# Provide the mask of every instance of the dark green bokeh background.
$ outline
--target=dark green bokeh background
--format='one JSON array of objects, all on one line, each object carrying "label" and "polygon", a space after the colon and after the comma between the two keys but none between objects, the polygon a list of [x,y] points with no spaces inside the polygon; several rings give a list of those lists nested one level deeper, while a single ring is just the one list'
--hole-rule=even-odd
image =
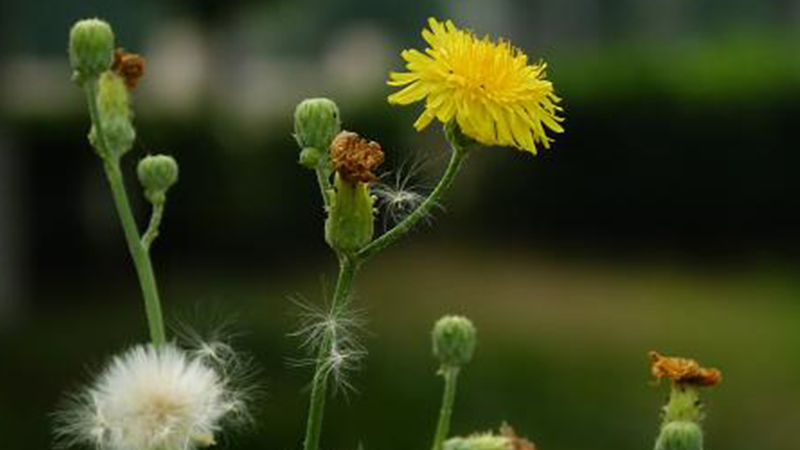
[{"label": "dark green bokeh background", "polygon": [[387,151],[387,181],[393,181],[401,166],[422,165],[414,184],[429,189],[445,162],[444,143],[436,127],[417,135],[410,126],[420,109],[389,107],[384,74],[401,68],[400,49],[423,45],[418,34],[428,16],[451,17],[481,33],[504,36],[550,66],[550,77],[565,102],[567,132],[536,158],[508,148],[476,151],[434,222],[376,259],[358,276],[356,301],[369,318],[364,340],[371,354],[353,381],[359,393],[338,394],[326,417],[323,449],[425,449],[433,433],[442,384],[428,346],[432,323],[445,312],[470,315],[480,331],[476,358],[463,375],[452,429],[457,435],[496,427],[505,419],[545,450],[639,449],[652,447],[667,386],[651,386],[646,356],[650,349],[693,356],[724,371],[723,386],[707,392],[707,448],[795,450],[800,442],[800,314],[798,268],[797,169],[800,165],[795,136],[800,117],[800,2],[793,0],[612,0],[408,2],[310,1],[0,1],[0,433],[5,448],[40,449],[52,447],[51,415],[66,393],[87,382],[109,356],[147,338],[137,286],[100,166],[85,141],[88,121],[79,90],[70,84],[65,49],[70,24],[81,17],[100,16],[113,22],[120,44],[149,58],[148,74],[136,94],[138,144],[128,159],[129,185],[142,224],[148,214],[131,176],[136,159],[149,152],[172,152],[181,164],[181,181],[170,197],[164,229],[152,252],[169,316],[206,330],[234,317],[238,346],[255,357],[264,393],[254,405],[257,426],[222,440],[223,449],[300,448],[310,370],[289,363],[302,356],[289,336],[297,321],[290,295],[321,302],[323,286],[333,283],[335,262],[321,239],[323,215],[312,175],[296,164],[297,150],[291,134],[293,106],[303,98],[324,95],[339,101],[346,126],[381,142]]}]

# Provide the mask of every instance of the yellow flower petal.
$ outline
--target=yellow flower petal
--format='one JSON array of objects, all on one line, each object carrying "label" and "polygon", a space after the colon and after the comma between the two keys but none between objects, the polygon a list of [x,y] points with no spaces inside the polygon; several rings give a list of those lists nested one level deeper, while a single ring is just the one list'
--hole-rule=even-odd
[{"label": "yellow flower petal", "polygon": [[390,103],[405,105],[421,100],[426,97],[432,88],[432,87],[423,83],[417,82],[406,87],[402,90],[391,95],[388,99]]}]

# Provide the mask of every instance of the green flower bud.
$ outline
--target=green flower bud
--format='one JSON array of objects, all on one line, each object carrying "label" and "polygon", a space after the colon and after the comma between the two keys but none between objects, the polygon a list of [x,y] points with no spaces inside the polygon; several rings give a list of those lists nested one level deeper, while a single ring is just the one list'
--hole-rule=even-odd
[{"label": "green flower bud", "polygon": [[433,330],[433,353],[440,361],[443,367],[458,367],[462,366],[470,361],[472,357],[476,343],[476,330],[471,321],[465,317],[457,316],[445,316],[436,323]]},{"label": "green flower bud", "polygon": [[306,168],[313,169],[317,168],[321,161],[323,161],[327,154],[327,152],[324,152],[313,147],[307,147],[302,149],[300,155],[299,159],[299,163]]},{"label": "green flower bud", "polygon": [[444,450],[514,450],[512,439],[506,436],[497,435],[490,433],[473,434],[465,438],[461,437],[455,437],[447,440],[444,444]]},{"label": "green flower bud", "polygon": [[485,433],[476,433],[466,437],[456,437],[449,439],[444,443],[443,450],[535,450],[536,446],[530,441],[524,437],[518,436],[512,427],[504,423],[500,428],[498,433],[487,432]]},{"label": "green flower bud", "polygon": [[145,191],[146,198],[153,204],[163,204],[165,200],[168,189],[176,183],[178,179],[179,171],[178,165],[173,157],[165,155],[148,155],[139,162],[137,172],[139,180]]},{"label": "green flower bud", "polygon": [[79,84],[83,84],[87,80],[96,78],[111,66],[114,55],[114,34],[108,23],[99,19],[87,19],[76,22],[70,31],[69,50],[70,61],[73,71],[73,80]]},{"label": "green flower bud", "polygon": [[343,180],[341,176],[337,174],[334,181],[334,187],[331,197],[332,201],[328,211],[328,216],[325,223],[325,234],[326,242],[336,251],[350,255],[360,249],[371,241],[374,233],[373,198],[370,194],[366,183],[359,182],[353,183]]},{"label": "green flower bud", "polygon": [[295,137],[301,149],[310,148],[317,149],[320,153],[327,152],[333,139],[341,130],[341,125],[338,107],[333,101],[325,98],[317,98],[303,100],[295,109]]},{"label": "green flower bud", "polygon": [[101,76],[98,83],[97,105],[98,109],[98,119],[103,135],[104,143],[110,156],[117,157],[121,156],[131,148],[135,139],[136,133],[131,121],[131,114],[128,91],[122,78],[112,72],[104,72]]},{"label": "green flower bud", "polygon": [[702,431],[698,423],[688,421],[666,422],[662,427],[661,432],[655,444],[655,450],[702,450],[703,446],[703,438]]}]

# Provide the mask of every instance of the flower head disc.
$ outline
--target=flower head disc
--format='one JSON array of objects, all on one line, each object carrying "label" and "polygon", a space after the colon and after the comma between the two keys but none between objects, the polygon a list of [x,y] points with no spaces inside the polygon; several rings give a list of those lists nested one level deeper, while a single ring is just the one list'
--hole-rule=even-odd
[{"label": "flower head disc", "polygon": [[422,36],[430,46],[424,53],[414,49],[401,52],[409,72],[391,72],[388,85],[406,87],[388,97],[389,103],[405,105],[425,99],[425,109],[414,125],[419,132],[436,119],[444,123],[455,120],[466,135],[485,145],[512,146],[536,154],[538,142],[547,149],[552,139],[546,135],[546,129],[556,132],[563,132],[560,122],[564,119],[558,116],[560,98],[555,95],[552,83],[544,79],[546,63],[529,65],[526,55],[506,41],[493,42],[488,37],[478,38],[471,32],[459,29],[450,21],[442,23],[431,17],[428,29],[423,29]]}]

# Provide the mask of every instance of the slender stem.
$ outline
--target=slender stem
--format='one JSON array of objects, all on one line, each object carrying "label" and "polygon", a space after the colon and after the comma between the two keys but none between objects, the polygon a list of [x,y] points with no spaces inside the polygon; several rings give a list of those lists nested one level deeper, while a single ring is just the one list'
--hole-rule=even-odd
[{"label": "slender stem", "polygon": [[443,444],[449,434],[450,424],[453,408],[456,393],[457,379],[459,371],[459,367],[442,367],[441,372],[445,379],[445,388],[436,432],[433,443],[432,450],[442,450]]},{"label": "slender stem", "polygon": [[106,161],[105,167],[107,176],[113,195],[117,211],[120,218],[126,239],[137,273],[144,298],[146,313],[152,341],[155,346],[160,346],[166,343],[166,336],[160,302],[155,279],[149,254],[141,240],[132,214],[118,161]]},{"label": "slender stem", "polygon": [[[329,373],[326,362],[332,343],[329,336],[325,336],[318,353],[314,377],[312,383],[312,389],[304,445],[304,450],[318,450],[323,420]],[[340,265],[339,274],[331,305],[332,311],[342,306],[348,301],[354,278],[359,265],[358,261],[340,254]]]},{"label": "slender stem", "polygon": [[137,273],[144,299],[151,339],[155,346],[160,346],[166,343],[166,336],[160,302],[155,279],[148,251],[140,239],[139,233],[131,210],[117,156],[109,155],[105,137],[99,122],[99,115],[96,101],[97,95],[97,79],[86,81],[85,86],[87,101],[91,119],[94,126],[95,138],[98,153],[104,161],[104,167],[131,256]]},{"label": "slender stem", "polygon": [[148,252],[153,242],[159,235],[159,228],[163,217],[164,205],[163,203],[157,203],[153,205],[151,217],[148,227],[141,240],[143,246]]},{"label": "slender stem", "polygon": [[315,170],[319,187],[323,201],[324,205],[326,208],[330,206],[329,192],[331,188],[330,173],[327,169],[322,167],[315,168]]},{"label": "slender stem", "polygon": [[435,206],[439,204],[441,198],[449,189],[452,185],[456,175],[467,154],[466,150],[460,149],[456,146],[452,146],[451,157],[444,173],[442,177],[435,188],[427,198],[409,215],[402,221],[378,238],[360,250],[356,256],[361,261],[365,261],[391,245],[412,229],[417,223],[428,215]]}]

